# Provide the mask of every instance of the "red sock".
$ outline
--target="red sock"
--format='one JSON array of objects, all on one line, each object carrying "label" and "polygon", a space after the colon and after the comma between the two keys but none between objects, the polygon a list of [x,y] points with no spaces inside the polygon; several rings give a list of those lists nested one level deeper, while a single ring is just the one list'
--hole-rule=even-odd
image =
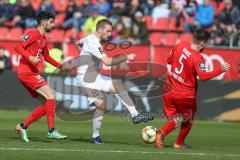
[{"label": "red sock", "polygon": [[29,126],[35,121],[36,121],[41,118],[41,117],[45,115],[45,110],[44,106],[40,105],[40,106],[33,110],[32,112],[24,122],[24,125],[28,127]]},{"label": "red sock", "polygon": [[172,131],[176,128],[176,122],[173,120],[168,120],[165,124],[161,129],[161,133],[162,133],[164,137],[166,136]]},{"label": "red sock", "polygon": [[190,121],[186,122],[182,122],[181,125],[181,126],[178,136],[176,143],[179,145],[185,144],[184,143],[184,141],[185,139],[192,127],[192,122],[188,122]]},{"label": "red sock", "polygon": [[54,120],[55,114],[55,100],[53,99],[47,99],[45,106],[46,114],[47,118],[48,126],[49,129],[54,128],[55,128],[55,124]]}]

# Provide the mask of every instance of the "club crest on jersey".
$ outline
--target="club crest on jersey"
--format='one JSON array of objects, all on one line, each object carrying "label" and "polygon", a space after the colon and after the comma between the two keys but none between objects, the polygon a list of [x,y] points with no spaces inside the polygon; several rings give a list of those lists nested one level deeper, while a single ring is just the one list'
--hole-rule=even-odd
[{"label": "club crest on jersey", "polygon": [[23,37],[22,40],[25,41],[29,39],[30,37],[31,36],[27,35]]},{"label": "club crest on jersey", "polygon": [[105,54],[102,47],[100,47],[98,48],[101,54]]},{"label": "club crest on jersey", "polygon": [[204,63],[200,63],[199,66],[200,70],[205,70],[206,68],[205,69],[205,64]]}]

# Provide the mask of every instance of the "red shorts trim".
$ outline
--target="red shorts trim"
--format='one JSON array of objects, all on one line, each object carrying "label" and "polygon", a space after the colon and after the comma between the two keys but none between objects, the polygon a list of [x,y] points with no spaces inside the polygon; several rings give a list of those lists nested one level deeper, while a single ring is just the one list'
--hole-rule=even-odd
[{"label": "red shorts trim", "polygon": [[179,115],[179,114],[183,115],[185,120],[193,120],[196,110],[196,99],[188,98],[182,98],[182,99],[175,97],[168,93],[164,95],[163,95],[162,99],[163,105],[163,109],[165,116],[167,116],[168,119],[173,119],[174,117]]},{"label": "red shorts trim", "polygon": [[26,89],[33,98],[37,97],[38,94],[36,93],[36,89],[40,88],[46,85],[48,85],[48,84],[43,77],[42,78],[39,74],[31,72],[27,72],[29,73],[20,73],[18,74],[18,78],[21,83]]}]

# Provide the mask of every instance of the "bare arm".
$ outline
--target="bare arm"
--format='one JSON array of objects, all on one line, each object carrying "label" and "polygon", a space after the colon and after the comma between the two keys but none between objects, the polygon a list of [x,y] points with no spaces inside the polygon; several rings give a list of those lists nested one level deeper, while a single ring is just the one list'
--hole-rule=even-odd
[{"label": "bare arm", "polygon": [[125,55],[123,54],[120,54],[116,55],[112,57],[105,56],[101,59],[103,63],[107,66],[111,66],[119,64],[125,61],[133,61],[136,57],[136,55],[134,54]]}]

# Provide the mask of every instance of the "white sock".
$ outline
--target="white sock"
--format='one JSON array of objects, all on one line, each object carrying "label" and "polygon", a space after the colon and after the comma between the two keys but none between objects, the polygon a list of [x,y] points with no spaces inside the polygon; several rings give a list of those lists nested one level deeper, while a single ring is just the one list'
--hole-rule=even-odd
[{"label": "white sock", "polygon": [[120,100],[122,103],[128,110],[132,117],[133,117],[139,114],[139,112],[137,111],[135,106],[127,91],[128,90],[123,90],[125,91],[122,91],[115,95],[120,99]]},{"label": "white sock", "polygon": [[97,109],[96,110],[93,116],[93,131],[92,138],[96,138],[96,137],[100,136],[99,131],[99,130],[101,127],[102,122],[104,113],[104,111]]}]

